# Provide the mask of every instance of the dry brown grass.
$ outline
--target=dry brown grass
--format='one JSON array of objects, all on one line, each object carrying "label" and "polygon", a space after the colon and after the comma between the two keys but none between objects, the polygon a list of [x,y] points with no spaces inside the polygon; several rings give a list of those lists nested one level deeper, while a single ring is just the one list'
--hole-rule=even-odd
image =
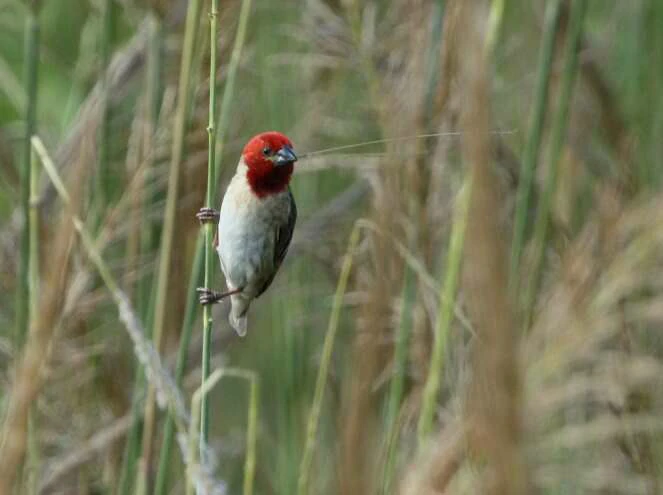
[{"label": "dry brown grass", "polygon": [[462,148],[471,188],[463,272],[463,282],[469,315],[476,327],[477,335],[471,359],[472,374],[466,413],[470,431],[470,448],[473,456],[483,465],[480,484],[482,493],[498,495],[515,495],[527,493],[527,477],[521,445],[521,382],[518,358],[518,335],[509,298],[504,231],[501,227],[499,212],[504,209],[494,172],[495,152],[490,134],[491,106],[489,88],[490,70],[486,37],[487,3],[478,2],[473,6],[464,5],[461,16],[464,35],[462,45],[463,58],[462,69],[464,93],[461,121],[463,131]]},{"label": "dry brown grass", "polygon": [[[27,445],[28,421],[30,413],[45,379],[45,371],[53,344],[54,337],[61,322],[67,289],[71,274],[69,265],[75,238],[74,226],[70,218],[70,212],[64,211],[57,221],[57,226],[50,237],[41,241],[49,244],[49,249],[44,251],[45,258],[42,263],[44,270],[41,290],[36,299],[38,306],[35,310],[35,318],[30,324],[29,333],[14,374],[13,384],[10,389],[7,409],[2,432],[2,442],[0,446],[0,494],[10,494],[24,458]],[[95,154],[91,152],[91,142],[88,135],[87,143],[71,170],[74,186],[72,190],[73,205],[79,205],[86,171]]]}]

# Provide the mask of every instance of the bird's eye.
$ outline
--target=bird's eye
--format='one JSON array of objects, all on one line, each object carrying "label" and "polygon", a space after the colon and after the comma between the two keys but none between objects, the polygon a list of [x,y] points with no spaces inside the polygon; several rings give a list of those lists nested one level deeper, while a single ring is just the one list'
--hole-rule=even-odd
[{"label": "bird's eye", "polygon": [[268,147],[264,147],[266,148],[263,148],[262,152],[264,156],[270,156],[272,153],[271,149]]}]

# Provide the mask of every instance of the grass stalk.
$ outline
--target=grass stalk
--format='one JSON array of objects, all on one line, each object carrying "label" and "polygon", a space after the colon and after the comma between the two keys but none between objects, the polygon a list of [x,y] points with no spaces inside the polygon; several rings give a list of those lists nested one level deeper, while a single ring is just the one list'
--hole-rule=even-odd
[{"label": "grass stalk", "polygon": [[549,92],[550,77],[552,69],[556,35],[559,27],[562,9],[562,0],[550,0],[546,8],[541,50],[538,67],[533,106],[527,139],[523,155],[516,200],[515,219],[510,262],[510,281],[514,294],[518,292],[518,270],[525,242],[525,233],[532,192],[535,169],[537,165],[542,137]]},{"label": "grass stalk", "polygon": [[467,178],[457,198],[457,207],[451,233],[450,244],[447,260],[444,284],[440,292],[440,300],[434,335],[434,340],[428,373],[423,392],[422,406],[418,423],[418,443],[420,448],[424,446],[428,437],[431,433],[440,385],[441,376],[449,333],[454,314],[454,308],[460,270],[462,262],[462,254],[471,194],[471,181]]},{"label": "grass stalk", "polygon": [[[48,253],[54,262],[45,264],[46,270],[43,291],[38,298],[36,293],[30,294],[31,300],[39,302],[39,307],[30,311],[34,318],[30,323],[30,328],[26,335],[26,340],[15,363],[12,379],[12,386],[7,388],[4,409],[2,429],[0,433],[0,494],[13,494],[15,482],[25,474],[30,487],[22,487],[21,493],[29,493],[33,488],[30,473],[24,472],[22,468],[27,451],[28,459],[36,457],[37,450],[34,446],[37,438],[30,424],[32,416],[30,411],[38,397],[44,380],[43,370],[48,360],[49,350],[52,346],[64,302],[64,296],[69,280],[69,266],[72,242],[74,234],[72,226],[58,219],[50,241]],[[84,173],[78,161],[75,172],[82,177]],[[74,197],[78,197],[78,188],[74,193]]]},{"label": "grass stalk", "polygon": [[127,434],[127,436],[118,486],[118,495],[130,495],[133,491],[133,482],[135,474],[136,463],[140,452],[143,403],[142,397],[139,397],[144,390],[145,386],[145,381],[143,372],[138,365],[135,373],[134,384],[134,390],[132,404],[132,424]]},{"label": "grass stalk", "polygon": [[29,289],[30,293],[29,302],[30,305],[29,316],[30,321],[34,321],[38,304],[40,268],[39,253],[39,228],[40,224],[39,199],[39,182],[38,157],[35,152],[31,149],[30,193],[29,232],[29,241],[30,245],[29,254]]},{"label": "grass stalk", "polygon": [[[149,30],[145,95],[147,107],[143,143],[143,155],[147,163],[148,172],[153,169],[154,161],[155,135],[157,127],[160,101],[160,84],[163,60],[162,53],[162,21],[158,13],[150,10],[149,17]],[[140,451],[143,402],[146,384],[142,370],[138,367],[135,372],[132,411],[133,420],[127,438],[120,478],[118,494],[127,495],[132,493],[136,461]],[[148,322],[147,327],[151,328],[150,306],[154,299],[150,297],[150,289],[151,277],[142,277],[137,290],[139,311],[143,320]],[[154,228],[151,224],[141,225],[140,252],[144,254],[153,252],[155,248],[156,237]],[[145,212],[149,207],[149,198],[145,197],[143,180],[142,208]]]},{"label": "grass stalk", "polygon": [[495,144],[487,134],[492,119],[491,82],[494,78],[491,60],[492,50],[486,39],[486,28],[476,23],[475,19],[485,14],[485,4],[471,6],[466,3],[460,17],[465,34],[459,49],[467,53],[475,53],[476,57],[465,57],[460,68],[463,85],[463,104],[460,120],[463,137],[461,145],[462,157],[471,186],[463,259],[463,291],[469,313],[476,326],[478,338],[473,342],[466,399],[463,409],[463,420],[471,430],[468,443],[478,468],[477,487],[481,485],[483,493],[495,495],[515,495],[527,493],[527,469],[523,459],[521,443],[521,414],[523,410],[518,362],[519,334],[515,331],[510,304],[508,274],[503,246],[503,229],[500,225],[500,213],[503,209],[503,199],[494,171],[496,152]]},{"label": "grass stalk", "polygon": [[16,293],[16,322],[15,337],[16,347],[20,348],[23,344],[27,331],[29,319],[29,303],[30,299],[29,282],[30,235],[29,231],[31,168],[31,149],[30,138],[36,133],[38,72],[40,29],[38,17],[39,11],[39,2],[32,2],[27,10],[25,23],[24,60],[24,82],[26,90],[25,131],[23,142],[20,184],[21,211],[23,216],[23,229],[21,236],[20,249],[21,253],[18,274],[18,285]]},{"label": "grass stalk", "polygon": [[[30,197],[29,202],[30,206],[29,219],[29,265],[28,270],[29,278],[29,325],[32,326],[36,320],[39,301],[40,262],[39,257],[39,229],[40,225],[39,204],[39,169],[38,157],[31,147],[30,180]],[[28,425],[28,437],[29,435],[27,458],[27,493],[37,493],[38,474],[40,458],[35,416],[31,409]]]},{"label": "grass stalk", "polygon": [[647,100],[647,104],[654,110],[651,114],[653,118],[647,139],[647,159],[643,161],[649,169],[642,182],[647,185],[660,186],[662,177],[661,168],[658,164],[660,159],[661,148],[660,144],[663,133],[663,123],[660,117],[663,107],[663,71],[660,64],[663,59],[663,31],[660,27],[663,23],[663,7],[659,1],[651,0],[649,9],[650,25],[653,26],[650,38],[651,48],[650,63],[652,68],[651,83],[652,90],[651,95]]},{"label": "grass stalk", "polygon": [[[404,268],[402,298],[399,323],[395,333],[394,368],[388,396],[386,423],[386,456],[382,478],[382,493],[386,495],[390,494],[397,464],[398,426],[398,416],[401,404],[405,379],[412,321],[412,314],[417,292],[415,273],[406,261]],[[432,6],[431,20],[432,24],[430,45],[428,52],[428,71],[426,77],[426,90],[423,103],[424,112],[423,133],[431,135],[435,94],[440,74],[440,58],[439,53],[444,23],[445,0],[437,0]],[[415,221],[408,231],[408,246],[411,251],[415,251],[419,235],[419,225]],[[421,206],[419,198],[411,197],[408,203],[408,216],[413,219],[420,218]],[[425,145],[432,144],[432,139],[425,139]],[[426,146],[429,153],[432,146]]]},{"label": "grass stalk", "polygon": [[339,324],[341,310],[354,258],[354,252],[359,240],[360,226],[356,223],[350,235],[347,252],[346,252],[333,301],[328,327],[325,337],[316,381],[312,406],[309,414],[305,444],[300,466],[297,495],[305,495],[308,491],[311,468],[324,395],[332,355]]},{"label": "grass stalk", "polygon": [[396,461],[398,433],[398,418],[407,368],[407,361],[413,308],[416,296],[415,273],[410,267],[406,265],[402,293],[402,302],[400,310],[400,317],[396,333],[393,373],[390,384],[385,425],[386,433],[386,456],[382,484],[382,493],[386,495],[391,493],[391,486],[396,465]]},{"label": "grass stalk", "polygon": [[502,33],[502,29],[506,0],[492,0],[488,22],[488,29],[485,42],[488,53],[492,53],[498,45]]},{"label": "grass stalk", "polygon": [[[235,86],[236,77],[246,36],[246,32],[252,4],[251,0],[243,0],[239,20],[237,31],[231,55],[218,118],[216,145],[216,159],[214,165],[212,187],[216,186],[220,172],[220,159],[225,141],[225,133],[229,124]],[[198,306],[195,288],[200,285],[201,275],[206,257],[206,246],[210,245],[203,231],[196,245],[190,280],[184,319],[178,350],[178,355],[175,376],[177,383],[180,383],[184,373],[196,312]],[[155,495],[161,495],[166,494],[169,471],[170,453],[172,449],[174,427],[170,413],[166,419],[155,488]],[[212,200],[209,204],[214,204],[214,191],[213,189]]]},{"label": "grass stalk", "polygon": [[109,168],[111,115],[110,102],[110,74],[109,70],[112,52],[112,47],[114,35],[114,0],[104,0],[102,9],[102,22],[103,28],[101,44],[102,81],[101,100],[101,118],[99,134],[99,150],[98,169],[95,176],[94,203],[98,222],[102,218],[105,207],[109,200],[111,173]]},{"label": "grass stalk", "polygon": [[[208,166],[206,200],[206,207],[214,207],[216,185],[215,181],[216,173],[216,124],[215,120],[216,108],[216,86],[217,58],[218,0],[211,0],[210,21],[210,60],[209,93],[208,140]],[[204,385],[210,373],[212,316],[212,305],[206,305],[203,309],[203,335],[201,388],[202,392],[200,410],[200,459],[205,460],[205,446],[209,436],[209,409],[208,396]],[[213,261],[213,249],[212,245],[215,225],[207,222],[204,226],[205,244],[204,269],[204,287],[210,287],[212,279]]]},{"label": "grass stalk", "polygon": [[[178,386],[180,386],[185,370],[195,318],[199,306],[195,289],[199,284],[202,275],[204,256],[204,234],[200,234],[197,244],[190,277],[183,325],[179,345],[175,373],[175,379]],[[167,492],[170,460],[175,430],[175,424],[171,413],[169,412],[164,423],[162,443],[160,453],[159,464],[156,477],[154,495],[163,495]]]},{"label": "grass stalk", "polygon": [[[252,0],[242,0],[237,30],[229,62],[226,79],[219,112],[217,137],[216,144],[217,149],[216,153],[217,161],[221,159],[225,142],[225,134],[229,125],[232,106],[235,90],[236,78],[238,71],[242,52],[245,42],[248,23],[252,5]],[[214,185],[218,183],[220,168],[219,163],[215,164]]]},{"label": "grass stalk", "polygon": [[[183,159],[191,89],[191,73],[195,47],[194,39],[202,4],[201,0],[192,0],[188,6],[183,49],[180,68],[177,107],[174,123],[171,160],[162,235],[156,284],[155,308],[152,330],[152,337],[156,350],[160,350],[167,309],[167,298],[170,274],[171,257],[174,240],[174,230],[179,200],[179,188],[182,163]],[[155,418],[155,388],[150,385],[146,396],[142,445],[141,476],[143,480],[147,480],[151,456],[151,449]]]},{"label": "grass stalk", "polygon": [[[155,162],[156,133],[159,120],[159,112],[161,100],[161,81],[163,74],[163,22],[158,13],[151,10],[149,14],[149,29],[146,78],[145,82],[146,114],[143,144],[143,155],[147,163],[148,173],[153,171]],[[143,226],[141,241],[141,252],[146,253],[152,252],[156,247],[156,234],[153,224]],[[149,305],[150,281],[146,276],[138,292],[142,317],[146,318]],[[144,197],[143,210],[148,209],[150,198]]]},{"label": "grass stalk", "polygon": [[579,49],[583,24],[587,8],[587,0],[574,0],[570,14],[568,36],[564,51],[564,66],[562,76],[558,107],[552,127],[548,161],[548,173],[543,193],[537,209],[533,236],[534,254],[534,260],[524,293],[525,328],[529,328],[532,316],[534,301],[540,285],[548,230],[549,226],[552,201],[556,189],[559,163],[567,131],[569,116],[569,110],[578,69]]},{"label": "grass stalk", "polygon": [[[236,378],[248,381],[249,385],[249,400],[247,418],[247,431],[245,467],[243,485],[243,495],[252,495],[255,475],[259,398],[259,376],[253,371],[235,368],[223,368],[215,370],[193,395],[191,403],[192,419],[189,431],[188,444],[190,456],[194,459],[199,448],[199,432],[200,428],[199,421],[201,417],[202,398],[210,393],[211,391],[222,378]],[[195,488],[193,483],[187,483],[186,495],[193,495]]]},{"label": "grass stalk", "polygon": [[[134,344],[136,355],[142,365],[149,380],[158,388],[163,399],[163,406],[172,411],[177,431],[185,436],[189,423],[189,417],[182,394],[168,374],[157,352],[145,337],[145,331],[139,320],[133,307],[98,250],[94,240],[80,218],[72,212],[71,219],[74,229],[78,233],[82,246],[118,308],[120,318]],[[67,208],[71,208],[72,200],[57,171],[56,167],[39,138],[34,137],[32,143],[40,158],[43,167],[53,184],[57,193]],[[210,485],[211,481],[206,474],[204,467],[200,469],[194,464],[194,460],[188,456],[188,451],[183,448],[184,463],[196,470],[190,475],[206,485]]]},{"label": "grass stalk", "polygon": [[[24,227],[21,236],[19,270],[17,282],[16,335],[15,342],[17,350],[24,345],[29,326],[33,322],[37,306],[38,284],[38,215],[34,192],[35,186],[35,161],[31,148],[30,139],[36,132],[37,120],[37,100],[40,29],[38,16],[40,7],[39,2],[30,2],[25,22],[24,59],[24,83],[26,88],[25,133],[23,144],[20,180],[21,200]],[[28,432],[27,472],[28,492],[34,493],[38,457],[34,417],[31,411],[29,411]]]}]

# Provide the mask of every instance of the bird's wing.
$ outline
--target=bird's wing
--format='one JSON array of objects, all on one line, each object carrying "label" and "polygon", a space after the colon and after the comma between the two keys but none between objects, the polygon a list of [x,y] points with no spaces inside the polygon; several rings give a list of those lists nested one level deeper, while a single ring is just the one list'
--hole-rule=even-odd
[{"label": "bird's wing", "polygon": [[285,257],[292,238],[297,217],[297,210],[294,198],[289,188],[288,189],[289,214],[285,222],[281,224],[275,229],[274,258],[273,270],[272,272],[261,288],[256,297],[260,296],[271,284],[281,264]]}]

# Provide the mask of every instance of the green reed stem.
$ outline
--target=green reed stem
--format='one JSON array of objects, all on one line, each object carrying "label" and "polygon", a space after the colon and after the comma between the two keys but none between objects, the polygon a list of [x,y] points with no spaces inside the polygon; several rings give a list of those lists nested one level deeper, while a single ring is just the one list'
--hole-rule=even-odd
[{"label": "green reed stem", "polygon": [[649,23],[651,27],[647,31],[652,32],[648,38],[650,49],[649,64],[651,68],[651,92],[646,96],[647,108],[652,110],[647,113],[654,118],[650,120],[648,137],[643,142],[647,159],[642,161],[649,171],[642,178],[643,186],[650,186],[659,187],[663,176],[660,165],[661,147],[661,139],[663,135],[663,120],[661,116],[663,112],[663,70],[661,66],[663,59],[663,6],[660,1],[650,0],[650,5],[648,9],[650,18]]},{"label": "green reed stem", "polygon": [[[154,171],[156,135],[161,101],[161,82],[163,75],[163,22],[158,13],[152,11],[148,14],[149,24],[147,58],[146,65],[145,96],[147,103],[147,108],[143,144],[143,155],[147,163],[148,174]],[[142,228],[141,247],[142,253],[151,253],[156,247],[157,238],[154,225],[146,224]],[[144,277],[139,289],[138,294],[141,310],[141,316],[146,319],[149,301],[154,299],[150,297],[150,277]],[[145,212],[149,206],[151,198],[143,197],[143,208]]]},{"label": "green reed stem", "polygon": [[398,418],[407,368],[407,360],[411,329],[412,314],[416,296],[415,273],[407,264],[405,270],[399,323],[396,332],[396,337],[394,353],[394,368],[389,390],[386,420],[386,459],[383,474],[382,494],[386,495],[390,494],[396,463],[398,432]]},{"label": "green reed stem", "polygon": [[[160,350],[167,309],[167,298],[170,275],[171,258],[175,232],[175,223],[179,200],[179,187],[185,143],[185,136],[187,127],[191,89],[191,73],[195,47],[194,39],[202,4],[201,0],[191,0],[188,6],[179,79],[177,107],[174,123],[171,160],[169,178],[158,268],[152,337],[156,350]],[[149,471],[152,441],[155,419],[155,388],[150,384],[146,396],[143,433],[141,471],[141,485],[145,486]]]},{"label": "green reed stem", "polygon": [[524,247],[526,226],[533,186],[534,172],[537,165],[543,130],[548,99],[549,88],[555,45],[555,40],[560,21],[562,6],[562,0],[550,0],[546,9],[541,51],[540,56],[530,126],[523,155],[516,201],[515,219],[510,264],[510,282],[515,294],[518,289],[518,276],[520,260]]},{"label": "green reed stem", "polygon": [[[209,114],[207,131],[208,135],[208,164],[206,206],[210,208],[214,207],[216,185],[215,180],[216,174],[215,170],[216,158],[216,129],[215,125],[216,99],[217,51],[218,0],[212,0],[210,15],[210,65],[209,88]],[[202,361],[202,381],[201,388],[203,392],[201,400],[200,423],[200,457],[204,462],[205,448],[209,435],[209,409],[208,396],[205,392],[205,383],[210,373],[212,316],[211,305],[205,305],[203,309],[203,338]],[[212,244],[215,225],[208,223],[204,226],[205,240],[204,277],[204,287],[210,287],[213,267],[213,248]]]},{"label": "green reed stem", "polygon": [[[23,217],[23,226],[20,239],[20,255],[17,280],[15,344],[17,350],[21,349],[27,336],[30,323],[34,318],[34,312],[37,308],[39,267],[38,250],[38,214],[34,191],[36,182],[38,176],[35,171],[37,164],[31,148],[31,137],[36,133],[37,121],[38,72],[40,33],[40,27],[38,17],[40,6],[39,2],[31,2],[28,7],[25,23],[24,56],[24,83],[26,88],[25,131],[21,160],[20,185],[21,213]],[[28,425],[28,437],[27,468],[24,473],[27,477],[27,493],[34,493],[38,460],[38,447],[33,414],[31,410]]]},{"label": "green reed stem", "polygon": [[[247,28],[251,10],[252,0],[242,0],[237,30],[231,55],[220,109],[218,123],[219,121],[217,144],[217,161],[221,159],[225,142],[225,134],[229,126],[233,99],[234,101],[236,79],[241,59],[242,51],[245,43]],[[217,184],[221,168],[218,163],[215,165],[214,184]]]},{"label": "green reed stem", "polygon": [[428,373],[423,393],[422,404],[418,425],[418,443],[420,448],[424,446],[432,430],[434,417],[440,385],[449,333],[454,314],[455,301],[462,258],[464,239],[466,229],[471,192],[471,182],[467,178],[457,198],[457,207],[452,228],[449,251],[447,257],[446,271],[444,284],[440,292],[440,299],[434,335],[434,340]]},{"label": "green reed stem", "polygon": [[[176,385],[181,386],[182,379],[185,371],[193,328],[198,308],[198,301],[195,289],[199,284],[203,270],[205,233],[201,233],[197,241],[194,259],[191,271],[187,294],[185,313],[179,345],[175,373]],[[154,495],[162,495],[167,492],[168,482],[170,473],[169,466],[175,430],[175,424],[171,413],[168,412],[164,426],[162,443],[159,455],[160,455],[159,464],[156,477]]]},{"label": "green reed stem", "polygon": [[567,131],[571,98],[578,69],[579,49],[584,19],[587,9],[587,0],[574,0],[570,14],[568,36],[564,51],[564,66],[562,76],[558,107],[552,127],[548,161],[549,168],[544,190],[536,214],[535,228],[533,236],[534,254],[534,262],[524,294],[525,328],[529,328],[532,316],[534,301],[540,285],[548,230],[550,221],[550,214],[553,197],[557,186],[558,166]]},{"label": "green reed stem", "polygon": [[117,495],[130,495],[134,493],[133,484],[137,461],[140,453],[142,422],[144,401],[140,396],[144,391],[146,379],[145,381],[143,370],[137,365],[134,380],[134,391],[132,401],[132,424],[127,437],[117,491]]},{"label": "green reed stem", "polygon": [[[247,427],[246,450],[245,469],[243,485],[243,495],[251,495],[253,491],[255,472],[258,423],[259,395],[259,378],[255,372],[237,368],[223,368],[215,370],[193,395],[191,403],[192,419],[189,431],[188,445],[191,459],[196,459],[195,454],[198,449],[199,441],[198,437],[199,425],[198,421],[201,417],[201,408],[202,398],[210,392],[222,378],[236,378],[248,381],[249,385],[249,401],[247,417]],[[194,487],[189,478],[186,491],[187,495],[194,494]]]},{"label": "green reed stem", "polygon": [[15,336],[16,348],[20,350],[27,334],[29,319],[29,306],[30,300],[29,277],[30,239],[29,227],[30,205],[31,163],[31,148],[30,139],[36,131],[38,70],[40,30],[38,15],[38,6],[33,5],[28,10],[25,22],[24,60],[24,78],[26,90],[25,131],[23,142],[20,184],[21,212],[23,216],[23,229],[21,234],[20,249],[21,253],[18,272],[16,298],[16,321]]},{"label": "green reed stem", "polygon": [[96,209],[97,221],[103,217],[104,210],[109,200],[111,173],[109,168],[111,115],[110,102],[110,76],[109,69],[111,58],[114,33],[114,0],[105,0],[103,4],[102,19],[103,30],[101,44],[102,83],[101,100],[101,118],[99,132],[99,149],[98,168],[95,178],[94,204]]},{"label": "green reed stem", "polygon": [[506,0],[492,0],[491,3],[490,13],[488,21],[488,26],[486,38],[487,53],[492,53],[497,46],[501,36]]},{"label": "green reed stem", "polygon": [[308,491],[308,487],[313,456],[317,435],[325,389],[332,355],[339,324],[341,310],[354,258],[354,252],[359,240],[360,226],[356,223],[350,235],[348,246],[343,263],[336,291],[334,297],[327,331],[325,336],[319,368],[316,380],[313,402],[308,420],[306,440],[300,466],[297,495],[305,495]]},{"label": "green reed stem", "polygon": [[[386,457],[382,477],[381,494],[387,495],[393,492],[392,484],[397,465],[398,437],[399,429],[398,416],[400,410],[407,367],[407,362],[412,320],[412,313],[416,298],[415,273],[406,261],[404,268],[404,276],[399,324],[396,330],[394,352],[394,369],[389,391],[386,420]],[[426,76],[426,92],[424,98],[424,113],[423,132],[431,135],[435,93],[438,86],[440,67],[439,51],[441,46],[444,23],[445,5],[444,0],[437,0],[432,6],[432,21],[431,38],[428,53],[428,72]],[[415,220],[408,233],[408,247],[412,252],[417,248],[419,226]],[[421,207],[419,198],[409,198],[408,211],[409,217],[413,219],[419,218]],[[431,137],[423,142],[429,152],[433,141]]]},{"label": "green reed stem", "polygon": [[29,213],[29,266],[28,271],[29,277],[29,289],[30,293],[29,302],[30,306],[29,313],[30,322],[35,320],[39,297],[39,279],[40,273],[39,250],[39,229],[40,225],[39,202],[39,159],[34,150],[31,150],[31,157]]},{"label": "green reed stem", "polygon": [[[149,12],[149,31],[145,88],[145,94],[148,108],[145,122],[143,155],[148,164],[148,171],[153,171],[155,139],[159,113],[160,99],[160,85],[163,59],[162,54],[162,21],[157,12]],[[128,495],[132,494],[135,468],[140,451],[142,418],[146,380],[142,371],[138,365],[135,372],[132,405],[132,424],[128,433],[121,472],[118,493],[122,495]],[[146,276],[141,279],[137,290],[138,306],[142,319],[147,322],[146,328],[152,328],[152,317],[150,309],[154,300],[150,295],[151,277]],[[153,224],[143,224],[140,243],[140,252],[144,254],[151,253],[155,250],[157,241]],[[150,199],[146,197],[143,191],[143,211],[148,211]]]},{"label": "green reed stem", "polygon": [[[231,56],[218,119],[218,129],[216,143],[216,156],[220,158],[222,153],[226,130],[229,124],[235,86],[235,82],[245,38],[248,22],[250,16],[251,0],[243,0],[239,20],[237,31]],[[177,364],[175,373],[176,381],[180,383],[184,373],[196,312],[198,307],[195,289],[199,285],[206,255],[205,248],[211,244],[206,241],[206,235],[204,231],[197,241],[188,292],[184,320],[178,350]],[[174,426],[169,413],[165,426],[155,487],[155,495],[162,495],[166,493],[168,481],[168,477],[170,473],[168,469],[173,440]],[[214,162],[214,178],[212,182],[212,188],[216,186],[220,172],[220,159]],[[210,204],[215,204],[214,195]]]},{"label": "green reed stem", "polygon": [[[40,217],[39,212],[39,160],[35,151],[31,148],[30,173],[29,250],[29,265],[28,269],[29,291],[29,327],[35,321],[37,309],[39,305],[40,275],[39,242]],[[35,417],[31,409],[29,421],[28,432],[29,437],[27,459],[27,493],[32,494],[37,493],[37,487],[39,468],[39,445]]]}]

